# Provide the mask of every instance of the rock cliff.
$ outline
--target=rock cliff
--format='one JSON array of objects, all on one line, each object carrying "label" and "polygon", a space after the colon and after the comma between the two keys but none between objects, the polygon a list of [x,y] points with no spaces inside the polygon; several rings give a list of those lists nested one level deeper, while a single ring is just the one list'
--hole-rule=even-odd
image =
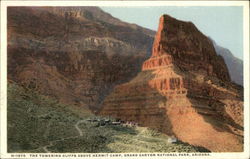
[{"label": "rock cliff", "polygon": [[150,54],[150,46],[152,46],[154,32],[136,25],[123,22],[102,11],[97,7],[8,7],[7,11],[8,29],[8,79],[12,80],[26,87],[36,90],[45,95],[54,97],[64,103],[77,105],[83,107],[88,107],[94,110],[98,108],[100,104],[106,95],[115,85],[128,81],[138,73],[143,62]]},{"label": "rock cliff", "polygon": [[228,152],[243,151],[243,93],[242,88],[232,83],[225,63],[222,57],[216,54],[215,50],[211,41],[204,35],[190,22],[182,22],[167,15],[163,15],[160,19],[159,27],[153,45],[151,57],[143,63],[142,70],[137,76],[128,82],[116,86],[110,95],[105,98],[102,109],[99,114],[105,116],[110,116],[127,121],[133,121],[143,126],[154,128],[167,134],[176,136],[180,140],[198,146],[202,146],[214,152]]}]

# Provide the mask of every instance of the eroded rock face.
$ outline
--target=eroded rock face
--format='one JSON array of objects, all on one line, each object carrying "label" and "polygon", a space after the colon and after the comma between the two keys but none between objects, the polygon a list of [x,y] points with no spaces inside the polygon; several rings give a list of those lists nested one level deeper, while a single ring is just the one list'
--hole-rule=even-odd
[{"label": "eroded rock face", "polygon": [[200,32],[192,23],[179,21],[167,15],[163,15],[160,19],[159,27],[155,39],[152,51],[152,56],[143,63],[142,70],[137,76],[130,81],[121,85],[116,86],[111,94],[105,98],[102,110],[98,113],[105,116],[112,116],[127,121],[133,121],[145,126],[157,129],[170,135],[174,135],[181,140],[197,146],[202,146],[212,151],[219,152],[231,152],[243,150],[243,99],[242,88],[231,83],[228,71],[223,59],[215,54],[215,50],[209,39]]},{"label": "eroded rock face", "polygon": [[34,89],[45,95],[52,96],[67,104],[74,104],[83,107],[88,107],[91,109],[96,110],[105,97],[115,85],[128,81],[138,73],[144,60],[150,55],[150,46],[152,46],[154,32],[150,30],[123,22],[115,18],[96,7],[8,7],[8,79],[16,82],[32,89]]}]

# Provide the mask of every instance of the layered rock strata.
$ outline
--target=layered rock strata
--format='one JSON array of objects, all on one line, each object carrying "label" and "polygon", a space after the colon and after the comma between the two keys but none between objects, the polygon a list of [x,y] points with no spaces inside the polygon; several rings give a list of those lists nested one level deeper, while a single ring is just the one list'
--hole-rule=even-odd
[{"label": "layered rock strata", "polygon": [[155,39],[152,51],[152,56],[143,63],[142,70],[135,78],[128,82],[121,85],[116,86],[113,91],[104,101],[102,110],[98,113],[104,116],[110,116],[127,121],[133,121],[143,126],[151,127],[170,135],[175,135],[178,139],[191,144],[204,147],[212,151],[219,152],[231,152],[243,150],[243,101],[242,88],[231,83],[228,71],[223,58],[217,56],[215,50],[211,41],[196,28],[192,23],[179,21],[167,15],[163,15],[160,19],[159,27]]}]

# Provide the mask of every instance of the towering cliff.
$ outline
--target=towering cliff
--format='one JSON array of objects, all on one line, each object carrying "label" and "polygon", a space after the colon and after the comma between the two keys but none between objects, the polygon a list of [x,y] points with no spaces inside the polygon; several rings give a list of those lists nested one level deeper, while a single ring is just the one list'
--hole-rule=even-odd
[{"label": "towering cliff", "polygon": [[64,103],[69,104],[74,104],[83,107],[88,107],[95,110],[99,105],[110,90],[112,90],[113,86],[129,80],[135,76],[140,70],[141,65],[146,58],[150,56],[150,48],[152,45],[154,32],[136,25],[123,22],[102,11],[97,7],[8,7],[7,13],[8,27],[8,79],[12,80],[24,86],[35,90],[45,95],[52,96]]},{"label": "towering cliff", "polygon": [[99,114],[105,116],[112,116],[127,121],[133,121],[145,126],[157,129],[170,135],[174,135],[181,140],[197,146],[202,146],[212,151],[221,152],[243,151],[243,99],[242,88],[232,83],[225,63],[222,57],[217,55],[211,41],[204,35],[190,22],[185,22],[177,20],[167,15],[163,15],[160,19],[158,31],[156,34],[151,57],[143,63],[142,70],[135,78],[126,83],[116,86],[110,95],[105,98],[102,109]]}]

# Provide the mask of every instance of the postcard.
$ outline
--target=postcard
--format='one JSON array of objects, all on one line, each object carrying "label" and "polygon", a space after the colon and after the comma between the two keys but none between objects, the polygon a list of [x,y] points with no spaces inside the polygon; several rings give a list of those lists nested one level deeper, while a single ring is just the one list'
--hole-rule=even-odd
[{"label": "postcard", "polygon": [[1,159],[18,158],[146,158],[150,159],[155,158],[234,158],[245,159],[249,157],[249,1],[105,1],[1,1],[1,134]]}]

